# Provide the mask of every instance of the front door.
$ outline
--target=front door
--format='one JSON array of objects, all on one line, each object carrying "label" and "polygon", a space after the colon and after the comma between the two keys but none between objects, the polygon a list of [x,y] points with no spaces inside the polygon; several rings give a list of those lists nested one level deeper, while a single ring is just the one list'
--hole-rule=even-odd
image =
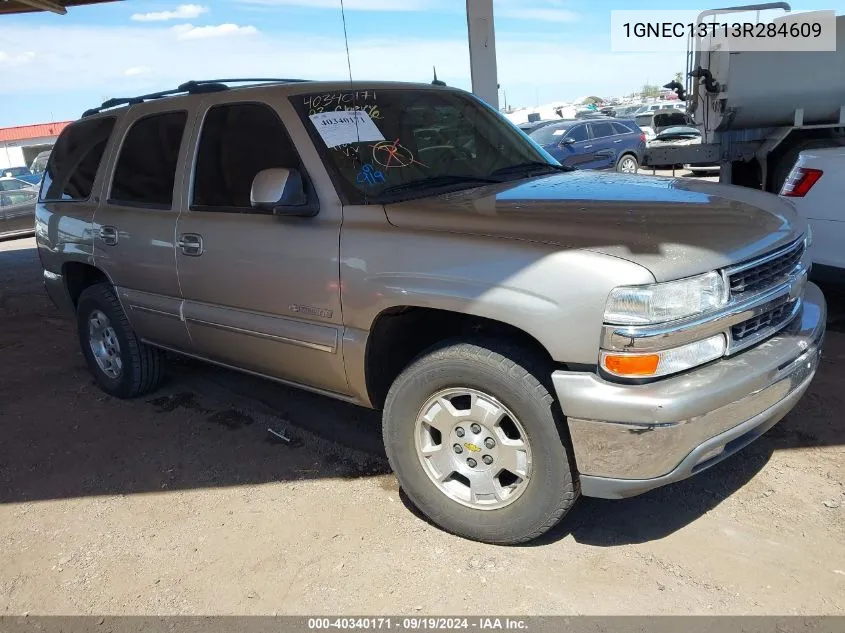
[{"label": "front door", "polygon": [[[252,207],[250,194],[254,177],[265,168],[299,168],[307,184],[309,176],[277,112],[286,110],[292,119],[296,116],[288,102],[243,103],[218,95],[207,98],[202,126],[197,132],[194,180],[186,184],[185,195],[189,202],[178,221],[177,263],[184,304],[184,315],[195,352],[210,360],[268,376],[334,392],[348,393],[341,352],[342,324],[339,279],[340,204],[325,205],[315,217],[281,217]],[[309,143],[303,130],[298,130],[305,143]],[[309,196],[316,196],[309,184]]]},{"label": "front door", "polygon": [[592,160],[593,150],[593,144],[590,138],[586,122],[573,125],[567,130],[560,143],[557,150],[552,152],[553,156],[563,165],[574,168],[583,168]]},{"label": "front door", "polygon": [[175,111],[163,101],[157,104],[144,104],[135,112],[130,111],[115,132],[115,138],[124,140],[113,158],[113,180],[105,185],[104,198],[94,214],[94,256],[96,264],[106,273],[114,285],[128,318],[137,334],[146,341],[179,350],[189,349],[189,337],[180,313],[181,303],[175,257],[175,233],[180,201],[174,198],[177,167],[185,151],[190,116],[183,110]]}]

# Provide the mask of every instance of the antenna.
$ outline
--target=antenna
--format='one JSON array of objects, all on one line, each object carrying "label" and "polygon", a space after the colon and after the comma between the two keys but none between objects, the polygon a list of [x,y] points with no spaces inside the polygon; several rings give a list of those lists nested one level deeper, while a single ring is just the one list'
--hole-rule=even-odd
[{"label": "antenna", "polygon": [[433,66],[433,79],[431,83],[432,85],[439,86],[446,86],[447,84],[441,80],[438,79],[436,72],[436,67]]}]

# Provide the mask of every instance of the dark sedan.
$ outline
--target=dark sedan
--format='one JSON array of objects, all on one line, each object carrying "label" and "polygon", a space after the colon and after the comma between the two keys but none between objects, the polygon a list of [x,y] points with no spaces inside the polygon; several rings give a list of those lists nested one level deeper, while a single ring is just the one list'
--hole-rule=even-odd
[{"label": "dark sedan", "polygon": [[581,169],[613,169],[625,173],[636,173],[643,160],[645,149],[645,136],[633,120],[579,120],[550,124],[532,133],[530,137],[563,165]]},{"label": "dark sedan", "polygon": [[19,190],[15,191],[0,191],[0,238],[6,238],[26,235],[34,233],[34,215],[36,200],[38,192],[34,190]]}]

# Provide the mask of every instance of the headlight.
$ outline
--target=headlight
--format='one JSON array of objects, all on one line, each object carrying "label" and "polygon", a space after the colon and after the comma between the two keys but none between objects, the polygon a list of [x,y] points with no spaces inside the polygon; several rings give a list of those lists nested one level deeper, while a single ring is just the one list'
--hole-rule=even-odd
[{"label": "headlight", "polygon": [[686,370],[717,359],[724,355],[726,348],[726,339],[722,333],[712,337],[675,348],[649,353],[621,353],[601,351],[601,367],[612,375],[623,378],[652,378],[664,376]]},{"label": "headlight", "polygon": [[604,321],[609,324],[634,325],[660,323],[674,320],[710,311],[727,304],[728,290],[722,275],[716,272],[711,272],[706,274],[676,281],[639,286],[619,287],[611,291],[605,311]]},{"label": "headlight", "polygon": [[807,231],[805,235],[805,248],[809,248],[813,242],[813,236],[812,227],[808,222],[807,227]]}]

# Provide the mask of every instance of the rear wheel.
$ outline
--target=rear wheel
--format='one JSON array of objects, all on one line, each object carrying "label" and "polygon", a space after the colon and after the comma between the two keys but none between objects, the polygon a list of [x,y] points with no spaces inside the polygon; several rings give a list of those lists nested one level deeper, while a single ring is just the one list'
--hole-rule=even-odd
[{"label": "rear wheel", "polygon": [[534,539],[554,527],[578,499],[578,485],[566,447],[567,438],[556,412],[554,399],[544,384],[550,372],[542,363],[516,348],[491,341],[442,343],[418,358],[396,379],[387,396],[383,420],[384,439],[389,460],[407,497],[438,526],[469,539],[502,544],[514,544]]},{"label": "rear wheel", "polygon": [[625,154],[619,158],[616,167],[616,171],[623,173],[637,173],[639,166],[636,156],[629,154]]},{"label": "rear wheel", "polygon": [[140,396],[157,388],[163,379],[164,371],[163,355],[160,351],[140,341],[135,334],[110,284],[100,283],[88,287],[81,293],[77,306],[77,330],[83,354],[89,368],[101,389],[114,397],[129,398]]}]

